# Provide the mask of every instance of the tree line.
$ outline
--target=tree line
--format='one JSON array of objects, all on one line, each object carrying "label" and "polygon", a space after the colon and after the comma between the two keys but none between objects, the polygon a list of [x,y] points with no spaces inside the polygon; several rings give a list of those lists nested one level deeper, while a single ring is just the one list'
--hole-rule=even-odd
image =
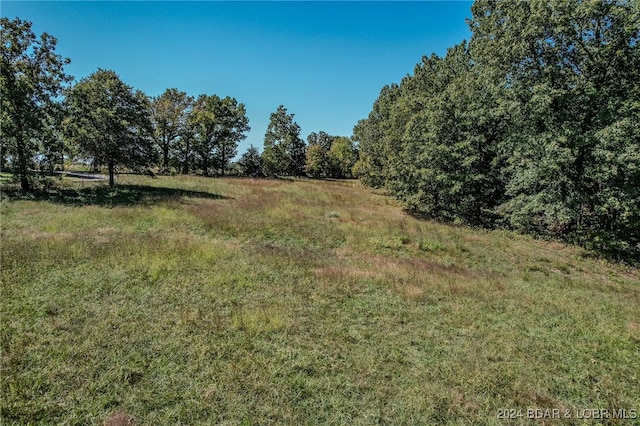
[{"label": "tree line", "polygon": [[354,169],[357,175],[367,185],[385,188],[404,203],[409,211],[424,217],[486,227],[504,227],[545,237],[558,238],[621,256],[640,258],[640,53],[640,11],[639,2],[611,0],[583,1],[508,1],[478,0],[472,5],[471,39],[449,49],[444,57],[427,56],[398,84],[384,86],[368,117],[356,125],[353,138],[359,143],[360,158]]},{"label": "tree line", "polygon": [[[195,98],[176,88],[170,88],[157,97],[150,97],[128,85],[114,71],[100,69],[74,84],[63,68],[71,61],[55,53],[57,40],[46,33],[37,38],[27,20],[0,18],[2,58],[0,81],[0,93],[2,98],[0,152],[1,167],[11,166],[23,192],[30,191],[36,168],[51,170],[64,163],[65,158],[80,158],[91,161],[94,167],[107,169],[111,187],[115,184],[114,176],[117,169],[140,171],[154,167],[165,173],[176,171],[185,174],[196,172],[206,175],[224,175],[236,155],[239,142],[245,139],[250,128],[245,105],[234,98],[202,94]],[[253,176],[279,176],[350,177],[358,152],[350,138],[330,136],[321,131],[322,149],[316,149],[318,136],[314,133],[309,136],[310,154],[300,135],[301,129],[284,107],[280,106],[271,116],[261,153],[252,145],[238,163],[238,173]]]}]

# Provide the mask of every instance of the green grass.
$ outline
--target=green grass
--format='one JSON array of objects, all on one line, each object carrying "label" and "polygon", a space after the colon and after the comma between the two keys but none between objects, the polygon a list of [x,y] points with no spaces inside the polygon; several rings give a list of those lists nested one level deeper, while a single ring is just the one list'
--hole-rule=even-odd
[{"label": "green grass", "polygon": [[[561,409],[640,409],[640,271],[594,258],[576,247],[540,241],[510,233],[447,226],[408,217],[392,199],[351,182],[290,181],[180,177],[148,178],[122,175],[115,191],[93,183],[62,180],[60,189],[21,197],[14,191],[6,191],[1,202],[2,274],[2,424],[124,424],[129,415],[139,424],[514,424],[497,418],[498,409],[556,408]],[[563,423],[582,424],[577,418]]]}]

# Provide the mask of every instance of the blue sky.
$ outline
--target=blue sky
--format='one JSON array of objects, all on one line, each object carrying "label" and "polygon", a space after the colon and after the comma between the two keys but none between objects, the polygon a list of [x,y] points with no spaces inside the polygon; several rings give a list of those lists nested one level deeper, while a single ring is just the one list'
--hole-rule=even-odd
[{"label": "blue sky", "polygon": [[456,1],[372,2],[124,2],[20,2],[2,0],[1,15],[11,19],[17,17],[31,21],[36,35],[46,32],[58,38],[57,52],[73,61],[64,69],[78,80],[101,68],[115,70],[127,84],[152,96],[160,95],[166,88],[175,87],[195,97],[202,93],[233,97],[245,104],[252,129],[239,147],[239,155],[251,144],[261,149],[270,114],[282,103],[301,127],[304,139],[311,132],[323,131],[335,135],[351,136],[353,127],[359,119],[366,118],[381,88],[411,73],[424,54],[445,55],[446,49],[472,36],[464,19],[470,17],[471,2]]}]

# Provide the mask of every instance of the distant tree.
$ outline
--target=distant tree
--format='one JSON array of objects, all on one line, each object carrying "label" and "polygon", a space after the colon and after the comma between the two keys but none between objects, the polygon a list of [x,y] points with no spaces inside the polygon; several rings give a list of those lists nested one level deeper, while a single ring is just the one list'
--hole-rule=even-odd
[{"label": "distant tree", "polygon": [[306,171],[311,177],[320,178],[343,178],[352,176],[352,170],[358,157],[358,153],[353,141],[346,137],[331,136],[322,131],[318,133],[313,132],[308,136],[309,145],[306,156]]},{"label": "distant tree", "polygon": [[335,137],[327,154],[327,158],[330,168],[332,177],[341,178],[352,177],[352,169],[358,158],[358,153],[352,140],[346,137]]},{"label": "distant tree", "polygon": [[258,149],[251,145],[244,154],[243,154],[238,162],[242,170],[242,174],[246,176],[258,176],[262,175],[262,159]]},{"label": "distant tree", "polygon": [[175,88],[171,88],[166,90],[163,94],[152,99],[152,110],[151,118],[154,129],[153,137],[161,151],[162,159],[162,166],[165,173],[169,172],[170,160],[170,154],[175,150],[177,142],[185,126],[189,110],[193,102],[193,98]]},{"label": "distant tree", "polygon": [[306,155],[306,165],[305,170],[311,177],[318,178],[325,178],[329,176],[331,172],[331,167],[327,155],[327,151],[320,144],[313,144],[308,147]]},{"label": "distant tree", "polygon": [[360,151],[359,159],[353,167],[354,174],[365,184],[374,187],[383,187],[390,178],[390,165],[397,160],[397,155],[400,149],[400,143],[405,126],[405,117],[399,115],[396,103],[401,96],[401,88],[396,84],[383,87],[378,98],[374,103],[372,110],[367,118],[359,121],[354,128],[353,138],[358,144]]},{"label": "distant tree", "polygon": [[[1,59],[0,74],[0,97],[1,101],[0,116],[0,143],[1,157],[11,156],[16,173],[19,177],[22,192],[30,190],[30,168],[35,154],[41,151],[42,146],[52,141],[59,142],[59,138],[52,133],[59,122],[61,110],[56,98],[61,94],[66,83],[70,82],[72,78],[63,72],[63,66],[71,62],[54,53],[58,40],[44,32],[38,40],[31,29],[32,23],[17,19],[0,18]],[[52,146],[47,146],[46,151],[52,151]],[[54,147],[53,151],[59,150]]]},{"label": "distant tree", "polygon": [[246,109],[244,104],[237,102],[235,98],[225,97],[222,101],[222,112],[221,119],[222,125],[218,153],[219,162],[222,176],[224,176],[226,167],[228,166],[230,160],[237,155],[237,149],[238,143],[246,138],[245,132],[250,130],[248,117],[246,115]]},{"label": "distant tree", "polygon": [[174,161],[176,162],[176,166],[180,169],[182,174],[188,174],[194,165],[194,159],[196,155],[194,151],[194,146],[196,145],[197,125],[193,122],[191,114],[189,113],[185,122],[181,129],[175,148],[175,154]]},{"label": "distant tree", "polygon": [[294,114],[287,114],[287,110],[284,106],[280,105],[275,113],[271,113],[270,120],[265,136],[264,143],[264,150],[262,156],[264,170],[267,175],[277,175],[300,176],[304,174],[306,158],[306,146],[304,141],[300,137],[301,130],[299,125],[293,121]]},{"label": "distant tree", "polygon": [[320,147],[326,151],[330,149],[333,142],[336,138],[336,136],[332,136],[323,131],[318,132],[320,133],[313,132],[309,134],[307,138],[307,142],[309,147],[316,145],[320,146]]},{"label": "distant tree", "polygon": [[246,138],[245,132],[250,129],[244,104],[238,102],[233,98],[227,97],[221,98],[216,95],[200,95],[194,105],[190,118],[191,122],[195,125],[196,134],[195,143],[195,151],[198,163],[204,174],[208,176],[210,168],[220,169],[222,176],[231,158],[236,155],[238,142]]},{"label": "distant tree", "polygon": [[309,134],[307,138],[308,146],[306,154],[306,163],[305,170],[308,175],[315,178],[325,178],[330,176],[332,172],[327,154],[336,136],[332,136],[321,130],[319,133],[313,132]]},{"label": "distant tree", "polygon": [[153,129],[149,118],[151,105],[146,95],[140,91],[134,92],[133,88],[124,83],[114,71],[100,69],[83,79],[69,90],[65,99],[68,114],[64,123],[65,132],[72,143],[76,144],[80,153],[94,160],[94,163],[107,165],[109,174],[109,186],[115,186],[114,175],[116,168],[122,166],[131,168],[146,167],[157,161],[152,137]]}]

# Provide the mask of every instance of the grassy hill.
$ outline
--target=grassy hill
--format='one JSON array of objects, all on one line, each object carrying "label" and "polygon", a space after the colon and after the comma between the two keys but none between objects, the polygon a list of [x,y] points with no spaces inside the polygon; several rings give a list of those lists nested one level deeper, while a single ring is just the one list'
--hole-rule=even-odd
[{"label": "grassy hill", "polygon": [[[640,270],[594,259],[578,248],[506,233],[440,225],[408,217],[392,199],[351,182],[288,181],[171,177],[149,178],[122,175],[115,193],[102,186],[70,180],[56,193],[1,201],[2,325],[2,424],[124,424],[132,416],[138,424],[526,424],[527,409],[558,409],[572,417],[551,423],[583,424],[577,415],[589,409],[640,410]],[[498,419],[502,409],[522,410],[523,418]]]}]

